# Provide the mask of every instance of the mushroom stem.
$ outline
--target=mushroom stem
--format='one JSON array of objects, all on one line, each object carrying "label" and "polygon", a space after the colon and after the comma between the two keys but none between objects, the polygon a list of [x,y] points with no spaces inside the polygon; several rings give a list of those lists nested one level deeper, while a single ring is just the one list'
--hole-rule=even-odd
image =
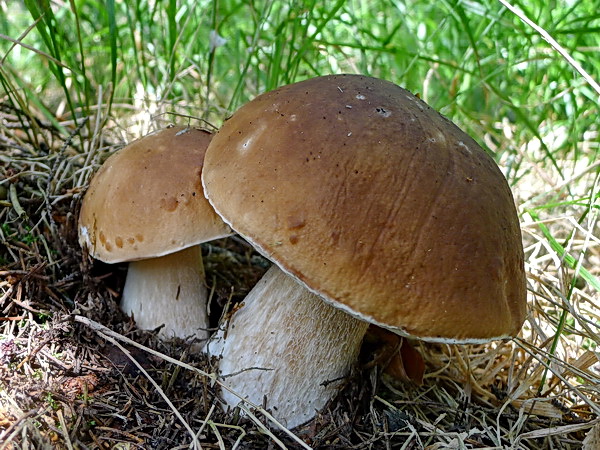
[{"label": "mushroom stem", "polygon": [[[207,344],[207,353],[221,358],[219,362],[219,372],[227,386],[254,403],[266,406],[287,427],[292,428],[309,420],[337,393],[343,377],[347,376],[358,355],[368,324],[328,304],[280,270],[277,266],[272,266],[244,300],[243,305],[232,317],[227,328],[216,333]],[[222,397],[229,407],[237,405],[240,399],[224,389]]]},{"label": "mushroom stem", "polygon": [[193,246],[178,252],[155,258],[130,262],[120,308],[127,314],[133,316],[140,329],[153,329],[165,324],[158,334],[165,338],[175,337],[184,338],[194,337],[201,340],[208,339],[207,290],[204,284],[204,271],[200,246]]}]

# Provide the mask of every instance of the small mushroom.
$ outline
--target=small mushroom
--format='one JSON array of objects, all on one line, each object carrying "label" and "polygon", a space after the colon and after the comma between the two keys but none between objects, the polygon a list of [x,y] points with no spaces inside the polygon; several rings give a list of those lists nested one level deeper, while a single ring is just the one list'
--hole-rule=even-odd
[{"label": "small mushroom", "polygon": [[170,127],[133,142],[108,158],[93,178],[82,204],[79,220],[79,242],[91,256],[107,263],[130,262],[121,303],[124,312],[134,317],[138,326],[143,329],[152,329],[164,325],[160,332],[161,337],[194,337],[205,340],[208,336],[207,299],[200,243],[223,237],[231,233],[229,229],[214,212],[204,197],[200,179],[204,155],[212,135],[204,130],[179,127]]},{"label": "small mushroom", "polygon": [[[526,305],[524,262],[518,217],[509,186],[494,161],[474,140],[416,96],[389,82],[356,74],[320,77],[289,85],[261,95],[238,110],[216,134],[207,151],[202,179],[207,198],[223,220],[275,264],[232,316],[226,328],[208,341],[207,352],[220,358],[218,367],[226,385],[255,403],[266,405],[280,421],[292,428],[307,421],[333,397],[355,361],[369,322],[410,338],[449,343],[480,343],[516,335],[524,321]],[[240,398],[223,391],[225,403],[235,407]]]}]

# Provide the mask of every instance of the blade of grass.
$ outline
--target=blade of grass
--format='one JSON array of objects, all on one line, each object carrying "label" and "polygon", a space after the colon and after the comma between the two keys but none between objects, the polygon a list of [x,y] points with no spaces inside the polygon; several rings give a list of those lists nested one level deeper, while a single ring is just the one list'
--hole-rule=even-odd
[{"label": "blade of grass", "polygon": [[537,213],[532,210],[527,210],[526,212],[537,225],[551,247],[570,269],[574,269],[578,268],[580,276],[600,293],[600,280],[583,267],[578,267],[578,263],[577,259],[567,252],[563,245],[556,240],[548,228],[540,219]]},{"label": "blade of grass", "polygon": [[80,67],[81,72],[83,81],[83,87],[84,95],[82,96],[85,102],[85,114],[86,116],[90,114],[90,106],[89,95],[92,90],[87,76],[85,63],[86,57],[85,52],[83,46],[83,41],[81,31],[81,25],[77,7],[74,0],[69,0],[70,2],[71,10],[74,16],[75,20],[76,31],[80,62],[81,62]]},{"label": "blade of grass", "polygon": [[[39,148],[39,137],[41,134],[37,121],[30,119],[36,115],[31,111],[30,104],[35,106],[54,127],[63,133],[67,133],[65,129],[59,122],[54,115],[43,103],[33,90],[24,82],[22,78],[13,73],[7,72],[8,67],[4,66],[0,68],[0,81],[19,115],[23,128],[30,136],[32,140]],[[18,90],[13,84],[13,82],[18,85]],[[21,117],[21,112],[24,113]]]},{"label": "blade of grass", "polygon": [[[61,52],[57,40],[58,32],[55,25],[56,21],[48,0],[25,0],[25,4],[33,18],[38,23],[36,28],[40,34],[50,54],[58,61],[62,61]],[[75,108],[66,82],[66,78],[63,70],[64,64],[56,64],[50,59],[50,67],[62,88],[70,111],[75,121],[76,119]],[[76,70],[71,66],[69,70]]]},{"label": "blade of grass", "polygon": [[114,0],[107,0],[106,6],[107,8],[108,23],[109,29],[110,55],[111,61],[111,86],[108,104],[108,112],[107,117],[109,116],[111,111],[116,87],[117,71],[117,30],[115,12],[115,4]]},{"label": "blade of grass", "polygon": [[[168,47],[170,55],[169,56],[169,70],[168,79],[171,84],[175,77],[176,72],[175,68],[176,60],[176,55],[177,27],[176,17],[177,13],[177,0],[169,0],[167,6],[166,12],[168,24]],[[214,0],[213,4],[217,4],[217,0]]]},{"label": "blade of grass", "polygon": [[498,0],[507,8],[521,20],[541,35],[543,39],[549,43],[568,63],[572,65],[575,69],[597,93],[600,101],[600,85],[593,78],[562,46],[546,31],[531,20],[521,11],[505,0]]}]

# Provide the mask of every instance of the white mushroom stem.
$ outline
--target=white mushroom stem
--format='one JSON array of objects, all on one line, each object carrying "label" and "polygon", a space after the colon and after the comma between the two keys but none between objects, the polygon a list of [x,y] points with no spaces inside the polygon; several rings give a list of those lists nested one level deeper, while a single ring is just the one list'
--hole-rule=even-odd
[{"label": "white mushroom stem", "polygon": [[139,328],[148,330],[164,325],[159,334],[163,338],[177,337],[182,338],[194,337],[203,340],[208,338],[207,291],[204,281],[204,271],[200,246],[193,246],[178,252],[160,257],[130,262],[120,308],[127,314],[133,316]]},{"label": "white mushroom stem", "polygon": [[[343,379],[357,359],[362,340],[369,325],[328,304],[273,265],[243,301],[243,306],[233,314],[226,330],[221,330],[213,336],[206,346],[207,353],[221,358],[219,362],[219,371],[224,383],[243,397],[258,405],[266,405],[276,418],[289,428],[302,424],[314,417],[338,391]],[[241,399],[223,389],[222,398],[230,406],[236,406]]]}]

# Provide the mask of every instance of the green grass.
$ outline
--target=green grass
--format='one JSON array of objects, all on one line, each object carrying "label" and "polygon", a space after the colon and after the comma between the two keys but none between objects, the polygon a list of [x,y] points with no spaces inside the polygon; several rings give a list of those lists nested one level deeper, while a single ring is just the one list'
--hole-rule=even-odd
[{"label": "green grass", "polygon": [[[563,360],[580,356],[584,348],[595,348],[600,342],[598,324],[600,301],[600,127],[598,122],[600,93],[533,29],[498,2],[405,0],[270,1],[134,0],[129,2],[81,0],[59,1],[27,0],[0,3],[0,102],[14,106],[18,120],[32,142],[39,142],[43,124],[29,119],[40,115],[66,136],[78,140],[77,150],[91,149],[87,156],[91,161],[100,144],[82,145],[105,130],[125,130],[118,135],[130,140],[149,130],[156,121],[185,121],[187,117],[205,119],[217,126],[238,107],[266,90],[314,76],[340,72],[361,73],[390,80],[418,94],[469,133],[497,160],[513,189],[521,217],[529,276],[531,323],[526,326],[524,339]],[[534,0],[512,4],[556,39],[565,50],[596,81],[600,80],[600,15],[596,0],[552,2]],[[536,393],[544,391],[547,379],[543,376],[534,379]],[[77,175],[82,186],[88,177]]]},{"label": "green grass", "polygon": [[[3,17],[5,36],[20,37],[36,18],[38,24],[21,41],[52,56],[53,60],[23,48],[12,50],[5,60],[4,73],[12,82],[17,73],[24,77],[23,90],[41,99],[52,112],[65,100],[70,117],[89,115],[91,106],[98,104],[98,88],[102,86],[104,106],[113,102],[129,104],[140,89],[153,101],[184,103],[199,116],[210,110],[215,121],[261,92],[304,78],[335,72],[357,72],[385,78],[422,94],[430,104],[459,121],[477,136],[481,134],[481,121],[487,126],[504,117],[520,122],[518,141],[541,136],[541,126],[549,119],[565,125],[573,137],[595,124],[588,103],[597,104],[598,96],[573,69],[534,32],[498,3],[486,6],[473,2],[310,1],[217,2],[165,1],[106,2],[106,8],[93,1],[64,2],[61,7],[43,7],[43,1],[28,0],[18,13]],[[561,41],[568,51],[592,74],[600,72],[600,63],[595,56],[600,39],[592,30],[600,22],[591,0],[570,8],[549,8],[542,2],[526,9],[527,14]],[[215,30],[228,42],[223,46],[210,49],[210,30]],[[556,152],[577,151],[566,144],[562,149],[545,149],[544,157],[553,160]],[[13,44],[2,40],[3,54]],[[53,93],[53,100],[39,97],[46,92]]]}]

